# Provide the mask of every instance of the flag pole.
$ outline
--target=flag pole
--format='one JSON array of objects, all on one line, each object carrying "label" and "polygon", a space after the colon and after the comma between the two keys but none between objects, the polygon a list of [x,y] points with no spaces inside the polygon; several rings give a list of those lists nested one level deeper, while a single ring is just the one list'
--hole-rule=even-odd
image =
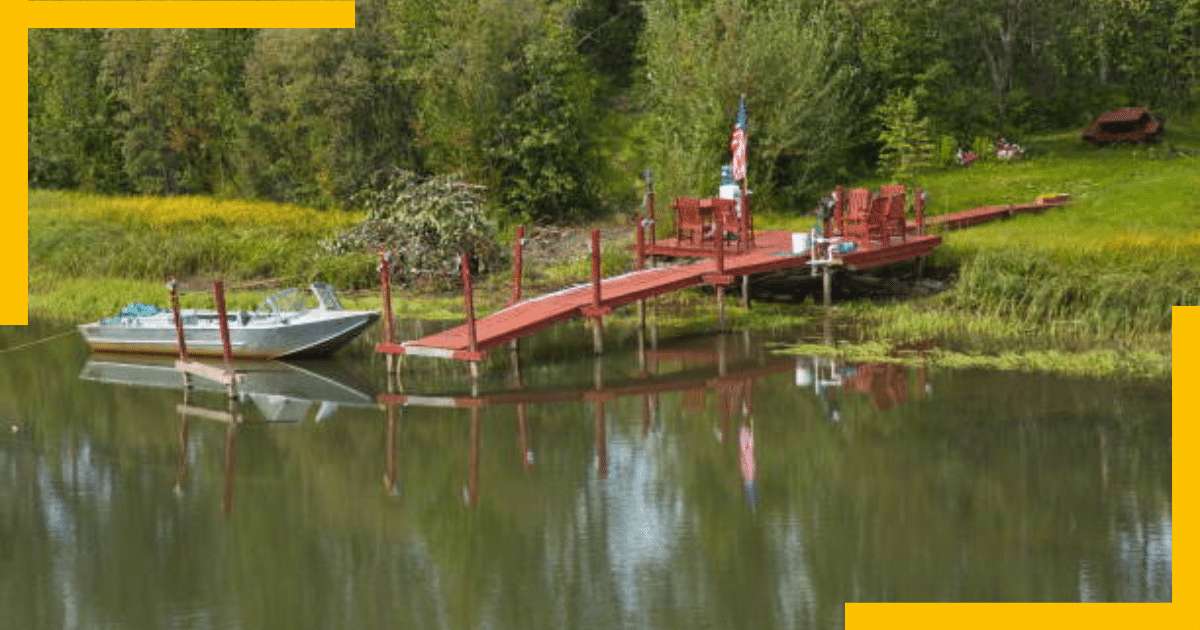
[{"label": "flag pole", "polygon": [[[748,181],[748,155],[746,155],[745,167],[741,181],[741,190],[738,200],[738,220],[740,224],[739,229],[740,237],[745,241],[739,243],[739,249],[748,244],[752,247],[754,242],[752,224],[749,217]],[[742,275],[741,290],[741,307],[749,309],[749,275]],[[745,113],[745,93],[739,95],[739,115]],[[748,124],[743,124],[744,143],[748,146]],[[746,149],[742,150],[747,153]]]}]

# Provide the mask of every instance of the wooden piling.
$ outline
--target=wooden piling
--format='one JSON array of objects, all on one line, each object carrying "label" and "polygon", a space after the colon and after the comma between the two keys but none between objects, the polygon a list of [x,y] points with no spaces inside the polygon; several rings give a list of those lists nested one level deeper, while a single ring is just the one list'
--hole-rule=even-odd
[{"label": "wooden piling", "polygon": [[382,251],[379,268],[381,284],[382,297],[384,344],[394,344],[394,332],[393,328],[394,320],[392,306],[391,283],[391,251]]},{"label": "wooden piling", "polygon": [[593,301],[594,324],[593,329],[593,344],[595,353],[600,355],[603,351],[603,333],[601,296],[601,264],[600,233],[598,229],[592,229],[591,234],[592,267]]},{"label": "wooden piling", "polygon": [[[724,264],[724,238],[725,232],[724,217],[723,213],[716,213],[716,223],[714,237],[714,242],[717,248],[716,264],[717,270],[717,275],[722,277],[725,275]],[[715,288],[718,316],[718,326],[722,332],[725,328],[724,287],[723,278],[719,278]]]},{"label": "wooden piling", "polygon": [[510,305],[520,302],[522,294],[523,268],[524,226],[517,226],[513,249],[513,284],[512,295],[509,302]]},{"label": "wooden piling", "polygon": [[920,189],[915,189],[914,194],[914,208],[918,235],[925,235],[925,219],[924,212],[925,198],[924,191]]},{"label": "wooden piling", "polygon": [[[168,285],[170,292],[170,301],[173,312],[177,337],[177,344],[180,361],[184,362],[188,361],[188,356],[179,302],[178,287],[178,283],[176,278],[172,276],[169,280]],[[185,386],[186,384],[186,372],[185,374]]]},{"label": "wooden piling", "polygon": [[223,284],[223,280],[217,279],[213,284],[214,299],[215,299],[218,317],[218,323],[222,344],[223,357],[229,380],[228,385],[230,397],[234,395],[235,380],[232,359],[232,354]]},{"label": "wooden piling", "polygon": [[830,307],[832,299],[832,269],[830,264],[825,264],[823,267],[823,303],[825,307]]},{"label": "wooden piling", "polygon": [[468,332],[468,349],[472,356],[470,360],[470,369],[473,378],[478,378],[479,368],[477,354],[478,356],[476,322],[473,301],[473,292],[470,265],[470,253],[463,253],[460,258],[460,265],[463,284],[464,302],[464,307]]}]

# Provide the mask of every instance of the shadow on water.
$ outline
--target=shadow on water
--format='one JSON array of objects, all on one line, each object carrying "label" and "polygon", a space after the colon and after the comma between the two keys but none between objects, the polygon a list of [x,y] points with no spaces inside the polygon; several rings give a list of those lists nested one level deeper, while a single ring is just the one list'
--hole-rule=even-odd
[{"label": "shadow on water", "polygon": [[[845,601],[1151,601],[1171,599],[1170,385],[979,370],[949,371],[769,354],[762,338],[740,334],[691,336],[593,357],[586,346],[557,351],[559,337],[579,338],[579,331],[560,326],[532,339],[514,356],[499,356],[476,385],[461,365],[410,360],[390,384],[379,358],[356,354],[326,362],[236,363],[246,382],[231,402],[220,385],[196,380],[189,389],[167,360],[88,354],[77,338],[50,342],[34,351],[0,355],[0,516],[19,545],[6,554],[9,575],[39,576],[33,583],[0,580],[0,603],[20,627],[169,627],[172,619],[204,617],[220,627],[433,626],[552,627],[693,627],[698,624],[837,628]],[[121,565],[122,589],[101,578]],[[33,328],[25,339],[54,331]]]}]

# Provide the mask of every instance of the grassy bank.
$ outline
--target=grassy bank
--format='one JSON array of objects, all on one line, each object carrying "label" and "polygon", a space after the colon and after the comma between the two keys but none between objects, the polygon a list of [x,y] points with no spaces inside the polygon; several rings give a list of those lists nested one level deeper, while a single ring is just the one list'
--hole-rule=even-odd
[{"label": "grassy bank", "polygon": [[[1115,340],[1129,345],[1150,341],[1160,346],[1170,335],[1172,305],[1200,305],[1200,144],[1200,120],[1169,121],[1167,139],[1156,145],[1089,147],[1073,131],[1036,137],[1024,141],[1029,156],[1013,162],[987,160],[964,167],[949,167],[924,173],[916,183],[929,192],[929,214],[939,214],[988,205],[1029,202],[1042,193],[1068,193],[1073,201],[1066,207],[943,234],[944,243],[931,258],[926,272],[950,281],[952,289],[899,310],[883,305],[870,314],[885,335],[903,331],[913,337],[935,320],[944,328],[976,327],[986,321],[996,337],[1010,338],[1009,330],[1064,339]],[[872,179],[849,185],[876,188],[885,181]],[[781,216],[762,221],[789,225]]]},{"label": "grassy bank", "polygon": [[[1029,201],[1043,193],[1069,193],[1074,201],[1064,208],[944,234],[945,243],[932,257],[926,272],[945,280],[949,289],[932,297],[905,301],[854,300],[838,306],[837,326],[872,352],[902,356],[911,349],[944,351],[947,364],[968,357],[998,365],[1038,366],[1071,371],[1054,353],[1067,353],[1083,363],[1140,373],[1159,371],[1170,350],[1171,306],[1200,304],[1200,170],[1200,124],[1172,123],[1166,142],[1154,146],[1087,147],[1072,132],[1027,139],[1028,158],[1010,163],[990,161],[925,173],[918,184],[930,192],[931,215],[979,206]],[[80,321],[110,314],[131,301],[164,302],[163,278],[170,274],[200,279],[222,276],[230,280],[232,308],[253,308],[277,285],[322,280],[338,285],[353,308],[379,307],[373,254],[331,255],[319,243],[362,218],[356,215],[273,204],[191,198],[112,198],[73,193],[30,191],[30,309],[33,316]],[[526,296],[588,280],[587,237],[575,234],[527,255]],[[750,311],[728,310],[732,328],[774,330],[809,326],[821,317],[813,308],[762,303]],[[679,332],[712,328],[711,297],[689,291],[663,300],[662,323]],[[456,319],[462,316],[458,295],[415,294],[401,289],[396,306],[399,317]],[[478,311],[487,312],[503,305],[511,290],[506,272],[479,282]],[[611,276],[631,268],[631,255],[614,238],[628,230],[613,228],[605,238],[604,272]],[[758,227],[806,228],[812,219],[759,212]],[[185,306],[207,306],[206,285],[196,282],[197,294],[185,296]],[[634,316],[621,310],[611,323],[633,322]],[[878,187],[881,181],[861,181],[850,186]],[[1110,356],[1134,357],[1135,366]]]}]

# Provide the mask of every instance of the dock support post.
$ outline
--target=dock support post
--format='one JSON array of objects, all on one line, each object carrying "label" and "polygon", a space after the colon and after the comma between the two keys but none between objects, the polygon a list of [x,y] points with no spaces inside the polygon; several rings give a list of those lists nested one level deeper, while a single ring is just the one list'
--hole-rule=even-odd
[{"label": "dock support post", "polygon": [[[724,236],[725,232],[724,217],[723,213],[715,213],[717,220],[716,229],[714,235],[714,242],[717,249],[716,264],[718,276],[725,276],[724,261]],[[718,316],[718,324],[719,330],[724,331],[725,327],[724,288],[724,282],[718,281],[715,288]]]},{"label": "dock support post", "polygon": [[647,212],[649,216],[650,238],[650,246],[656,245],[656,234],[657,228],[655,212],[655,198],[653,186],[653,175],[651,170],[645,170],[642,174],[647,186],[646,199]]},{"label": "dock support post", "polygon": [[235,384],[234,371],[232,363],[232,354],[223,284],[223,280],[217,279],[213,284],[214,299],[215,299],[218,317],[218,323],[222,344],[224,362],[229,379],[228,394],[231,399],[235,396]]},{"label": "dock support post", "polygon": [[[636,225],[637,270],[641,271],[646,268],[645,240],[645,227],[642,216],[640,214],[635,217]],[[637,301],[639,349],[644,359],[644,341],[646,322],[646,302],[644,298]]]},{"label": "dock support post", "polygon": [[600,233],[598,229],[592,229],[591,234],[592,264],[593,306],[597,313],[594,317],[593,336],[594,353],[599,354],[603,353],[603,331],[602,317],[598,312],[601,307],[601,266]]},{"label": "dock support post", "polygon": [[[177,339],[177,344],[180,360],[186,362],[188,358],[187,348],[184,333],[179,303],[178,284],[176,277],[171,276],[167,285],[170,291],[170,301],[174,316]],[[185,371],[185,386],[187,383]]]},{"label": "dock support post", "polygon": [[511,305],[520,302],[522,294],[523,268],[524,226],[517,226],[514,243],[513,262],[513,291],[509,303]]},{"label": "dock support post", "polygon": [[914,208],[918,235],[925,235],[925,223],[924,210],[926,193],[921,189],[916,189],[914,193]]},{"label": "dock support post", "polygon": [[832,270],[830,264],[825,264],[823,267],[823,303],[825,307],[831,307],[832,291]]},{"label": "dock support post", "polygon": [[748,274],[742,276],[741,287],[741,299],[740,306],[746,309],[750,309],[749,284],[750,277]]},{"label": "dock support post", "polygon": [[382,251],[379,268],[382,297],[384,344],[394,344],[393,318],[391,287],[391,265],[392,255],[390,251]]},{"label": "dock support post", "polygon": [[[463,282],[464,306],[468,331],[468,347],[473,356],[477,353],[477,339],[475,315],[473,300],[473,292],[470,265],[470,253],[464,253],[460,258],[461,273]],[[470,359],[470,369],[473,380],[479,377],[479,364],[477,360]]]}]

